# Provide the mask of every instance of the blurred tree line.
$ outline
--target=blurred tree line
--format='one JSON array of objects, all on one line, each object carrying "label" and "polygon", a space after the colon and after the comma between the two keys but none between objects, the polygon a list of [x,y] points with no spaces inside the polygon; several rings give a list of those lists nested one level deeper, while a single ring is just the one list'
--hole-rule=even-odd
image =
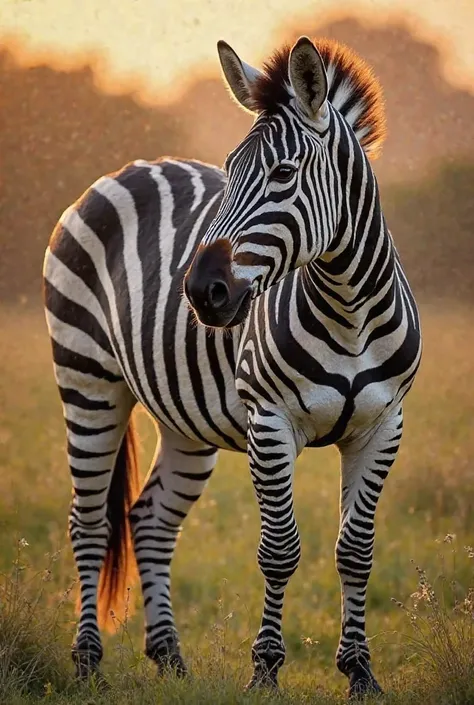
[{"label": "blurred tree line", "polygon": [[[220,164],[229,150],[244,136],[252,120],[233,104],[218,76],[197,80],[177,102],[146,107],[132,95],[107,95],[97,90],[91,64],[79,66],[74,71],[62,72],[45,65],[29,68],[20,67],[7,46],[0,50],[0,79],[2,127],[0,133],[0,302],[39,306],[42,259],[52,228],[63,210],[102,174],[118,169],[135,158],[153,159],[162,155],[189,157]],[[354,19],[347,19],[322,28],[300,27],[282,37],[290,40],[302,33],[333,37],[349,44],[372,64],[385,90],[389,130],[385,152],[375,166],[382,192],[385,214],[419,301],[446,299],[454,301],[474,300],[474,196],[474,96],[454,88],[442,77],[437,49],[414,39],[408,29],[398,24],[377,30],[366,29]]]}]

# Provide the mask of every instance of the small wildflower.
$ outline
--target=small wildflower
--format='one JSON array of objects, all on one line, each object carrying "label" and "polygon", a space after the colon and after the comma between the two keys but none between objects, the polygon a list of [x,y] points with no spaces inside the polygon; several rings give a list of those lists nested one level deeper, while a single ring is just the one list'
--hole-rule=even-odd
[{"label": "small wildflower", "polygon": [[406,610],[407,609],[403,603],[395,598],[392,597],[391,600],[395,605],[404,610]]},{"label": "small wildflower", "polygon": [[473,559],[474,559],[474,548],[471,546],[465,546],[464,549],[466,552],[468,556],[468,558]]},{"label": "small wildflower", "polygon": [[78,581],[77,577],[66,589],[62,594],[60,600],[60,604],[62,604],[69,599],[70,594],[72,590]]},{"label": "small wildflower", "polygon": [[18,543],[19,547],[21,548],[25,548],[29,546],[29,544],[26,540],[25,538],[21,538]]},{"label": "small wildflower", "polygon": [[319,641],[315,640],[308,636],[308,637],[301,636],[301,640],[304,646],[308,647],[319,644]]},{"label": "small wildflower", "polygon": [[456,538],[456,534],[451,533],[447,533],[443,540],[444,543],[446,543],[450,544],[454,542]]},{"label": "small wildflower", "polygon": [[62,552],[62,549],[59,549],[50,556],[50,558],[52,562],[56,562],[60,557]]}]

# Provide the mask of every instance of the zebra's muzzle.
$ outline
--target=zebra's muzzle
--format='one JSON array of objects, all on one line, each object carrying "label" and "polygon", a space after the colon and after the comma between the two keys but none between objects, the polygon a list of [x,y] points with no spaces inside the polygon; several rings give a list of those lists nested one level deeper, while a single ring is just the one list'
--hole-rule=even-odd
[{"label": "zebra's muzzle", "polygon": [[199,248],[184,279],[184,292],[199,321],[205,325],[215,327],[231,327],[242,323],[249,311],[252,295],[250,284],[246,279],[235,279],[231,271],[232,251],[230,242],[226,239],[221,239],[209,245]]}]

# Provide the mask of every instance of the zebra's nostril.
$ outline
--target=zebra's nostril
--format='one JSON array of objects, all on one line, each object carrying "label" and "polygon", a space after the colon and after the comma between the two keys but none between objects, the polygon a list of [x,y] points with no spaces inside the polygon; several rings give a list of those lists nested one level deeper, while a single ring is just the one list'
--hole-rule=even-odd
[{"label": "zebra's nostril", "polygon": [[209,303],[213,309],[217,309],[222,308],[228,304],[230,299],[230,294],[229,289],[227,285],[224,281],[215,281],[209,286],[208,297]]}]

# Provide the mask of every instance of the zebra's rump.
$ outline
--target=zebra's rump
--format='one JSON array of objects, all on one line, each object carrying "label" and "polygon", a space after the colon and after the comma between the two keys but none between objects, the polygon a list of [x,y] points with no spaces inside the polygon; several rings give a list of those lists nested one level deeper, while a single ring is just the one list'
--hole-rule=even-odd
[{"label": "zebra's rump", "polygon": [[94,379],[114,381],[124,379],[134,395],[158,421],[188,437],[225,448],[245,449],[245,413],[235,391],[235,356],[238,334],[207,330],[197,325],[182,295],[183,277],[202,238],[217,210],[222,196],[224,177],[222,170],[197,162],[162,158],[154,162],[137,161],[126,166],[119,172],[100,178],[62,216],[52,235],[44,266],[45,300],[56,365],[75,370],[78,382],[93,389]]}]

